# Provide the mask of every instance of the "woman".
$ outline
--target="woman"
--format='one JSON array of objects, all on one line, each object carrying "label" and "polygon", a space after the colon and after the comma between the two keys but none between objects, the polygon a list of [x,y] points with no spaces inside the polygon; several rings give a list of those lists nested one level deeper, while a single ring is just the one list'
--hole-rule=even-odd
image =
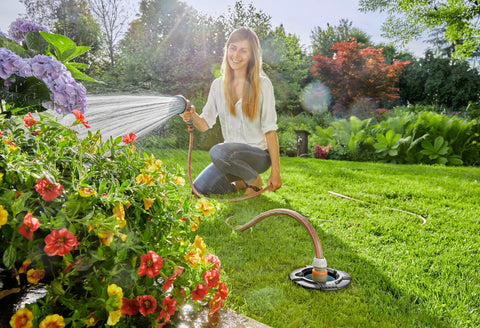
[{"label": "woman", "polygon": [[192,105],[190,112],[186,111],[181,115],[184,121],[188,122],[192,119],[194,125],[199,131],[203,132],[211,128],[215,123],[218,115],[225,143],[218,144],[211,148],[210,153],[212,163],[204,169],[194,182],[195,187],[201,194],[222,194],[238,190],[245,190],[245,195],[250,195],[261,189],[263,185],[260,174],[264,172],[271,166],[271,173],[266,185],[273,191],[281,187],[278,140],[276,133],[277,128],[274,95],[272,83],[263,73],[259,40],[256,34],[248,28],[241,28],[232,32],[226,44],[222,66],[222,76],[213,81],[205,107],[199,116]]}]

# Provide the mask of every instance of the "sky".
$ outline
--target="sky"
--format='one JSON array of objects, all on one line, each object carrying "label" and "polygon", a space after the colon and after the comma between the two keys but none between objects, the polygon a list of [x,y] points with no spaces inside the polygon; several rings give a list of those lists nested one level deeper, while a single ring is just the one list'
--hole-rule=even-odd
[{"label": "sky", "polygon": [[[340,19],[347,19],[352,22],[352,26],[357,28],[369,35],[374,44],[389,43],[389,40],[381,36],[381,26],[385,19],[385,15],[378,13],[363,13],[358,10],[359,0],[256,0],[251,2],[257,10],[261,10],[271,17],[272,26],[276,27],[283,23],[286,32],[298,36],[301,44],[307,47],[311,44],[310,38],[312,30],[316,27],[326,28],[328,22],[332,26],[338,26]],[[227,12],[229,7],[233,7],[236,0],[182,0],[198,11],[215,17]],[[25,12],[24,5],[18,0],[0,0],[0,30],[7,33],[9,24]],[[403,50],[409,51],[418,57],[423,57],[424,51],[429,46],[419,41],[409,42]],[[129,3],[138,3],[138,0],[123,0]],[[244,4],[249,4],[250,0],[244,0]],[[138,10],[138,6],[134,5],[135,10]]]}]

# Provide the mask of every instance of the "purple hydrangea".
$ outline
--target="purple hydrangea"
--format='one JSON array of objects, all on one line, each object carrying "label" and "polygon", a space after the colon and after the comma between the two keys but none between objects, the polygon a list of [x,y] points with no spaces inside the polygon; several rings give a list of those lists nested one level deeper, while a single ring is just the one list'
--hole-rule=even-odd
[{"label": "purple hydrangea", "polygon": [[7,38],[9,38],[9,36],[2,31],[0,29],[0,36]]},{"label": "purple hydrangea", "polygon": [[11,23],[9,29],[8,33],[11,38],[17,43],[22,44],[26,34],[30,32],[43,31],[50,32],[47,28],[35,23],[19,18]]},{"label": "purple hydrangea", "polygon": [[0,48],[0,78],[5,79],[9,77],[14,74],[19,76],[24,77],[32,76],[32,71],[30,66],[27,60],[17,55],[11,51],[5,48]]},{"label": "purple hydrangea", "polygon": [[83,113],[86,108],[86,90],[83,85],[76,82],[73,78],[71,74],[61,62],[50,56],[42,55],[38,55],[28,60],[32,70],[32,75],[38,79],[44,82],[50,91],[52,101],[42,104],[49,109],[54,109],[59,113],[70,113],[76,109]]}]

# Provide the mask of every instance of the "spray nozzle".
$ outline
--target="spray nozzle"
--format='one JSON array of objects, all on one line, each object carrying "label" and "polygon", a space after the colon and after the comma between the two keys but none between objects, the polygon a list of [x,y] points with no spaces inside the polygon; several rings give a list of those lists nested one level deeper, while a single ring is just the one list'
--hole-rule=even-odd
[{"label": "spray nozzle", "polygon": [[[189,111],[190,109],[190,101],[183,96],[181,95],[176,95],[172,97],[172,101],[170,103],[170,109],[171,113],[176,114],[181,114],[185,112],[186,110]],[[190,126],[193,125],[193,121],[191,119],[190,121],[186,123]]]}]

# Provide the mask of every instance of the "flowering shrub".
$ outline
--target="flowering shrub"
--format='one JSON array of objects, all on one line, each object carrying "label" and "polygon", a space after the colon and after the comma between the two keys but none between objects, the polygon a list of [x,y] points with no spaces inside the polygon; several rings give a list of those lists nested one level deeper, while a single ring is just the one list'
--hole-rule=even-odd
[{"label": "flowering shrub", "polygon": [[193,200],[188,195],[182,198],[176,189],[185,180],[167,169],[160,160],[150,155],[140,155],[135,149],[133,135],[126,135],[124,144],[121,137],[101,143],[98,135],[91,133],[81,141],[72,130],[59,124],[48,115],[40,114],[38,119],[29,113],[23,119],[0,117],[0,252],[3,256],[0,265],[18,276],[24,275],[31,284],[41,283],[46,285],[47,294],[44,298],[18,312],[12,319],[27,318],[37,327],[43,322],[64,322],[73,326],[130,325],[141,319],[161,326],[169,321],[180,305],[187,301],[198,303],[209,302],[211,314],[221,307],[228,293],[224,284],[220,282],[220,261],[215,255],[207,253],[205,242],[193,232],[203,216],[213,213],[215,207],[205,199]]},{"label": "flowering shrub", "polygon": [[84,113],[86,107],[86,91],[83,85],[77,82],[76,79],[95,81],[77,69],[86,68],[85,64],[69,62],[74,58],[89,50],[89,47],[77,47],[72,40],[62,35],[49,33],[45,27],[19,19],[10,25],[8,36],[0,33],[0,98],[5,104],[0,103],[0,107],[3,111],[8,113],[12,111],[24,114],[29,111],[41,111],[47,109],[54,109],[59,113],[71,113],[74,109]]},{"label": "flowering shrub", "polygon": [[[90,126],[82,114],[83,98],[76,92],[73,77],[62,67],[68,59],[62,49],[76,49],[68,46],[54,51],[62,62],[41,54],[36,58],[25,58],[6,48],[0,48],[0,80],[5,88],[0,93],[6,106],[0,114],[0,255],[0,269],[8,270],[23,290],[40,283],[45,286],[47,295],[13,314],[10,321],[11,327],[92,327],[96,326],[139,327],[162,327],[171,322],[171,318],[182,304],[188,302],[198,306],[209,305],[209,313],[215,313],[223,305],[228,293],[226,286],[220,281],[220,261],[215,255],[207,253],[204,241],[194,233],[203,216],[212,214],[216,208],[205,199],[195,200],[188,195],[181,196],[176,188],[186,182],[183,177],[165,167],[161,160],[147,154],[140,154],[135,148],[136,135],[132,134],[103,142],[99,134],[90,132],[85,139],[79,139],[73,130],[60,124],[48,114],[23,112],[23,121],[18,114],[25,110],[12,100],[19,96],[32,100],[30,93],[44,85],[49,88],[48,98],[42,98],[43,106],[52,100],[57,111],[76,115],[74,125]],[[35,32],[19,23],[15,30],[15,40],[21,40],[20,32],[26,33],[23,40],[38,40],[41,35],[55,49],[54,37],[46,32]],[[0,43],[20,52],[23,47],[0,35]],[[11,89],[22,78],[23,83],[36,80],[36,88]],[[39,107],[28,105],[27,109]]]},{"label": "flowering shrub", "polygon": [[326,159],[330,150],[330,146],[328,144],[326,147],[322,147],[319,145],[315,145],[314,148],[314,154],[315,158]]}]

